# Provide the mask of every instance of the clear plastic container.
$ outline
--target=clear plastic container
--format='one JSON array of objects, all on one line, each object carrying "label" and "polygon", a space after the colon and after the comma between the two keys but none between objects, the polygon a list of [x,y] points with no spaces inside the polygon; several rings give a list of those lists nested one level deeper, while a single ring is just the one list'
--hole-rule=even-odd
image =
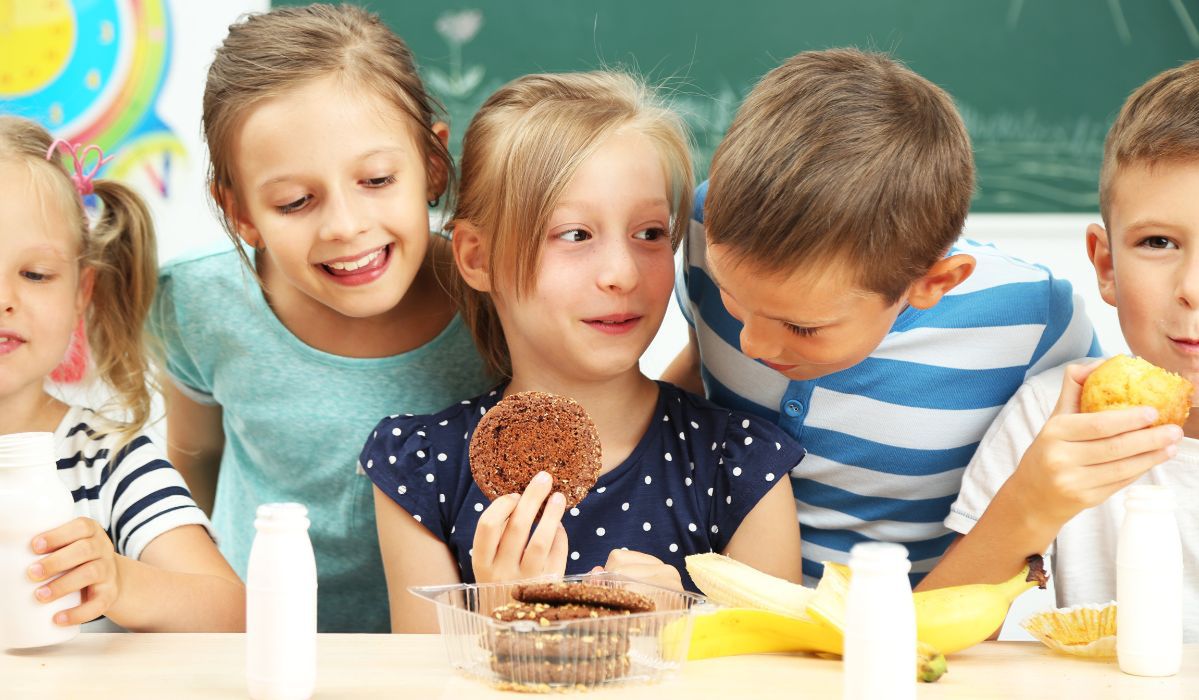
[{"label": "clear plastic container", "polygon": [[692,623],[691,609],[706,601],[701,595],[673,590],[605,573],[568,576],[562,580],[623,588],[648,596],[656,604],[653,612],[563,621],[523,620],[503,623],[490,616],[492,609],[513,601],[514,588],[529,581],[488,584],[465,584],[410,588],[410,592],[434,602],[450,665],[467,675],[500,688],[535,692],[562,691],[621,684],[658,682],[677,671],[687,659]]}]

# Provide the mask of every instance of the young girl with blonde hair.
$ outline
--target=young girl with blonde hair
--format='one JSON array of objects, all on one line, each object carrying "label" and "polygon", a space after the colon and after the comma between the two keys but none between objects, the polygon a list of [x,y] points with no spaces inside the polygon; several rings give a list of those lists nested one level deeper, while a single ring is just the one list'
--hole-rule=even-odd
[{"label": "young girl with blonde hair", "polygon": [[166,348],[169,452],[204,507],[210,507],[221,547],[235,569],[245,575],[257,505],[291,500],[308,506],[320,585],[318,625],[322,631],[383,631],[388,625],[385,584],[376,537],[370,484],[355,472],[355,453],[379,415],[396,411],[426,412],[475,394],[490,383],[468,333],[435,271],[439,252],[448,267],[450,252],[431,243],[428,207],[448,192],[452,173],[445,125],[438,121],[407,46],[375,16],[353,6],[283,7],[234,23],[211,64],[203,101],[203,128],[211,159],[210,186],[235,247],[174,262],[163,269],[153,323]]},{"label": "young girl with blonde hair", "polygon": [[[96,147],[83,148],[55,140],[37,123],[0,115],[0,235],[0,433],[53,432],[56,446],[57,473],[74,495],[76,519],[33,538],[31,549],[42,557],[24,574],[38,584],[34,596],[44,604],[81,591],[82,604],[53,616],[59,625],[76,625],[104,615],[126,629],[153,631],[238,631],[244,628],[244,587],[213,544],[207,519],[192,500],[181,478],[142,430],[151,410],[142,329],[154,293],[156,265],[154,230],[146,207],[132,191],[117,182],[91,179],[104,160]],[[113,392],[111,404],[98,411],[60,401],[47,390],[47,379],[64,360],[82,320],[98,377]],[[95,194],[100,215],[90,226],[82,197]],[[73,173],[61,167],[64,155],[73,159]]]},{"label": "young girl with blonde hair", "polygon": [[[405,591],[409,585],[501,580],[606,569],[672,586],[693,587],[683,568],[683,557],[696,552],[722,551],[792,581],[800,577],[798,527],[787,477],[803,451],[777,428],[750,416],[733,413],[642,374],[637,363],[661,324],[673,287],[673,251],[688,222],[693,173],[681,121],[633,77],[612,72],[525,76],[503,87],[482,106],[465,133],[459,204],[451,225],[463,313],[491,369],[507,378],[496,390],[432,415],[387,418],[378,425],[358,461],[374,482],[377,520],[390,594],[393,631],[435,631],[433,611]],[[587,497],[569,512],[543,472],[522,493],[503,496],[489,504],[471,478],[468,454],[469,439],[481,416],[504,396],[529,389],[565,395],[577,400],[595,421],[602,444],[602,473]]]}]

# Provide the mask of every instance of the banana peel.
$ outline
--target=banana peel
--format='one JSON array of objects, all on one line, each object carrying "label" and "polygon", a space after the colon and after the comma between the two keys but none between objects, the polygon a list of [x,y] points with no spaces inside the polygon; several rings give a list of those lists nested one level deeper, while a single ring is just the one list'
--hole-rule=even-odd
[{"label": "banana peel", "polygon": [[694,660],[745,654],[817,652],[841,654],[842,636],[840,632],[809,617],[795,617],[764,610],[748,608],[719,608],[712,612],[694,616],[688,658]]}]

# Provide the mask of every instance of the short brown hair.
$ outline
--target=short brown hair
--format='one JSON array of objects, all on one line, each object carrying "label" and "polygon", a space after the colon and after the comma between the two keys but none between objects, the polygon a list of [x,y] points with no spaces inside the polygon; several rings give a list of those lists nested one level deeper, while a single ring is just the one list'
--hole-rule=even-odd
[{"label": "short brown hair", "polygon": [[728,247],[734,264],[747,263],[766,273],[788,273],[799,263],[807,265],[842,260],[856,268],[860,285],[894,302],[941,257],[961,233],[973,191],[974,167],[969,137],[949,95],[885,54],[848,49],[802,52],[767,74],[745,100],[713,158],[704,214],[707,242]]},{"label": "short brown hair", "polygon": [[[651,90],[635,77],[612,70],[576,73],[527,75],[512,81],[493,94],[478,110],[464,135],[458,207],[450,226],[465,221],[479,230],[486,240],[486,254],[494,285],[497,278],[518,296],[527,293],[533,285],[550,215],[577,170],[608,136],[627,126],[646,136],[658,150],[668,182],[671,211],[670,232],[672,247],[677,247],[688,225],[694,183],[687,132],[680,117],[662,104]],[[463,316],[490,371],[497,376],[511,377],[511,362],[504,333],[490,295],[473,289],[458,279],[456,297]]]},{"label": "short brown hair", "polygon": [[1199,60],[1193,60],[1181,66],[1159,73],[1132,93],[1126,101],[1107,135],[1100,177],[1100,207],[1104,222],[1108,224],[1114,183],[1121,169],[1130,165],[1199,159]]},{"label": "short brown hair", "polygon": [[[219,194],[218,208],[225,230],[237,245],[236,224],[227,208],[236,204],[231,150],[236,130],[261,102],[327,76],[338,75],[350,85],[365,87],[390,102],[415,125],[414,136],[427,161],[437,162],[441,172],[427,174],[445,179],[452,194],[453,162],[449,151],[432,129],[437,114],[445,112],[427,92],[419,76],[412,52],[376,15],[351,5],[314,4],[301,7],[281,7],[262,14],[250,14],[231,26],[209,69],[203,97],[202,118],[204,136],[211,156],[207,179],[211,191]],[[247,263],[241,246],[235,246]]]},{"label": "short brown hair", "polygon": [[129,187],[115,180],[99,179],[92,181],[94,195],[101,205],[97,216],[90,223],[80,195],[64,165],[60,146],[51,152],[52,136],[42,126],[22,118],[0,115],[0,160],[25,164],[41,196],[50,198],[78,235],[80,267],[95,270],[91,302],[85,314],[85,328],[95,375],[112,390],[113,396],[108,406],[101,407],[101,416],[114,425],[119,444],[127,443],[147,424],[151,414],[151,390],[157,388],[149,370],[149,356],[143,331],[157,285],[157,246],[151,214],[142,199]]}]

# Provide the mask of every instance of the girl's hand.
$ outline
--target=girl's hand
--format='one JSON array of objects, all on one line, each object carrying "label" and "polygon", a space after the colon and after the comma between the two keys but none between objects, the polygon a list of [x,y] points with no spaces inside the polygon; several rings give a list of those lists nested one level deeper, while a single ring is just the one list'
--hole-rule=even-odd
[{"label": "girl's hand", "polygon": [[1150,427],[1157,417],[1157,411],[1149,406],[1079,414],[1082,383],[1097,365],[1071,366],[1066,369],[1060,398],[1051,416],[1025,454],[1011,479],[1022,502],[1024,511],[1059,527],[1081,511],[1106,501],[1112,494],[1137,480],[1151,468],[1168,460],[1177,452],[1177,444],[1183,435],[1182,429],[1172,424]]},{"label": "girl's hand", "polygon": [[34,553],[49,554],[28,568],[27,575],[32,581],[39,582],[62,575],[35,590],[35,596],[42,603],[51,602],[76,591],[82,591],[82,602],[80,606],[55,614],[55,623],[61,625],[75,625],[91,621],[101,616],[117,601],[120,591],[120,584],[116,553],[108,536],[95,520],[85,517],[79,517],[55,529],[38,535],[31,541]]},{"label": "girl's hand", "polygon": [[683,590],[680,574],[676,568],[665,563],[656,557],[641,552],[619,549],[614,549],[610,553],[603,569],[596,567],[593,572],[603,571],[618,574],[644,582],[681,591]]},{"label": "girl's hand", "polygon": [[[550,575],[562,576],[565,571],[568,549],[567,535],[561,521],[565,508],[565,497],[560,493],[550,494],[552,480],[546,472],[540,472],[530,483],[522,494],[509,494],[496,499],[481,515],[474,535],[472,563],[476,581],[480,583],[515,580]],[[544,510],[534,529],[534,521],[544,503]]]}]

